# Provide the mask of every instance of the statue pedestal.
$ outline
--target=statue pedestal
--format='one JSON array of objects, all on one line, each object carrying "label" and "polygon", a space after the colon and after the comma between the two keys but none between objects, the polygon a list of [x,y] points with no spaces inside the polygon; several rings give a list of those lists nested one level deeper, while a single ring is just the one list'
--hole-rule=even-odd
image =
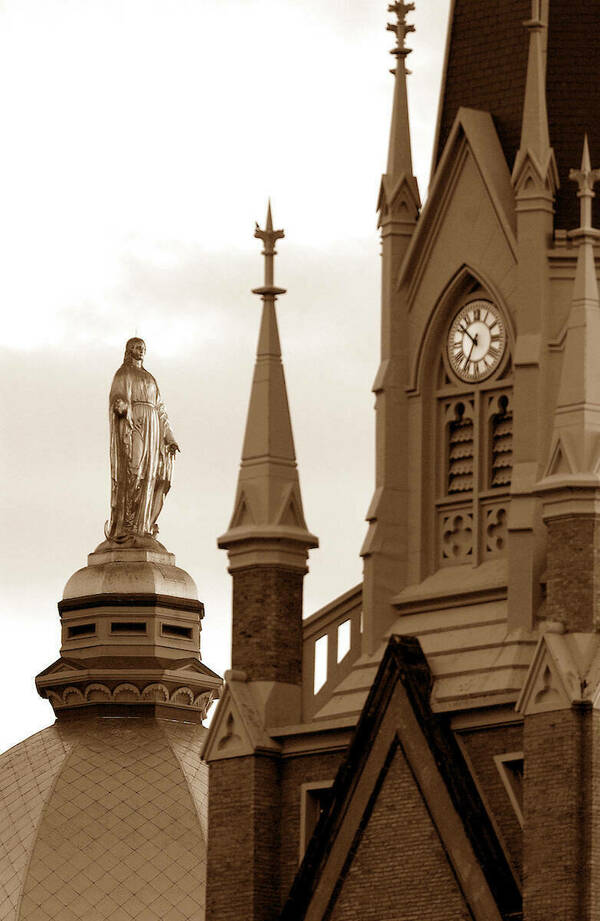
[{"label": "statue pedestal", "polygon": [[119,546],[106,542],[88,556],[88,565],[75,573],[68,581],[59,608],[62,631],[61,658],[36,678],[38,693],[50,700],[58,718],[86,707],[115,716],[115,710],[133,715],[152,711],[172,719],[201,721],[221,688],[221,679],[201,662],[200,634],[204,608],[198,599],[196,586],[189,574],[175,565],[175,557],[155,541],[151,547]]}]

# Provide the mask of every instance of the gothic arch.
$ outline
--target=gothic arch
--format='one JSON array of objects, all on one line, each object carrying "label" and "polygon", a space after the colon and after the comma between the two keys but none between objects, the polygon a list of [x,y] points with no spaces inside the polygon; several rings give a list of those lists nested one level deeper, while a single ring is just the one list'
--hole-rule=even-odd
[{"label": "gothic arch", "polygon": [[446,283],[436,301],[432,305],[420,341],[416,346],[414,352],[415,357],[410,372],[408,389],[411,395],[419,396],[423,386],[431,381],[431,368],[429,364],[430,358],[437,347],[439,351],[441,333],[460,300],[471,292],[478,290],[485,292],[500,307],[506,320],[509,353],[513,351],[515,336],[513,317],[497,285],[486,275],[467,263],[463,264]]},{"label": "gothic arch", "polygon": [[[420,579],[445,566],[466,562],[477,567],[482,561],[506,553],[508,500],[512,470],[512,396],[511,355],[514,350],[514,326],[512,316],[497,286],[481,272],[464,263],[444,285],[438,298],[431,306],[420,340],[415,346],[410,393],[419,422],[419,437],[423,487],[420,496]],[[506,329],[506,352],[501,364],[486,380],[459,382],[453,375],[446,357],[445,345],[446,331],[455,312],[473,298],[491,299],[503,313]]]}]

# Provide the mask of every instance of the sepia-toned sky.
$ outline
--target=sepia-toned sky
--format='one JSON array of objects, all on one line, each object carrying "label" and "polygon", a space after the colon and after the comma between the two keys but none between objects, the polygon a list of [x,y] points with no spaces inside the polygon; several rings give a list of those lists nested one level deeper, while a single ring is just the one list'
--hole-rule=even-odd
[{"label": "sepia-toned sky", "polygon": [[[67,580],[102,539],[109,498],[107,394],[128,337],[139,334],[147,342],[146,366],[157,379],[182,453],[177,457],[174,484],[159,522],[161,539],[195,580],[206,607],[202,655],[208,665],[221,673],[230,665],[230,585],[226,555],[215,547],[232,510],[260,316],[260,299],[249,292],[262,282],[261,244],[252,237],[255,219],[263,223],[269,194],[276,226],[286,229],[276,262],[275,282],[289,291],[278,302],[279,325],[307,525],[322,540],[304,584],[307,615],[360,581],[364,517],[373,489],[374,414],[371,387],[378,365],[380,258],[375,209],[380,175],[385,165],[393,83],[386,0],[27,0],[1,0],[0,7],[0,263],[2,610],[0,625],[0,751],[53,721],[52,708],[35,694],[34,675],[59,657],[59,623],[56,605]],[[449,0],[416,0],[409,84],[415,171],[425,198],[437,108]]]}]

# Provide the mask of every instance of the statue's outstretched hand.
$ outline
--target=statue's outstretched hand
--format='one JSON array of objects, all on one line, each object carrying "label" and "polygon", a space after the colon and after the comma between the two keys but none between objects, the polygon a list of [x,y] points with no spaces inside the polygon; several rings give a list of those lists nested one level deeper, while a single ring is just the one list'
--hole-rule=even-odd
[{"label": "statue's outstretched hand", "polygon": [[180,448],[176,442],[172,442],[167,445],[167,450],[168,452],[171,456],[175,456],[176,452],[180,452]]}]

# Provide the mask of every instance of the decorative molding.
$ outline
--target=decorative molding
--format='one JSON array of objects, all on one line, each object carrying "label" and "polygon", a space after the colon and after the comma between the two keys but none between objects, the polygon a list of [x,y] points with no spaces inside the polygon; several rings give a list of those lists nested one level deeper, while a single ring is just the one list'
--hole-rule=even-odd
[{"label": "decorative molding", "polygon": [[406,282],[410,286],[409,305],[410,310],[424,270],[430,262],[431,251],[443,222],[467,156],[473,158],[493,210],[500,224],[503,236],[513,259],[517,263],[517,244],[515,227],[514,197],[511,185],[511,178],[492,118],[489,113],[461,107],[458,111],[451,131],[431,182],[428,196],[402,266],[399,284]]},{"label": "decorative molding", "polygon": [[165,684],[156,682],[151,683],[142,688],[130,682],[123,682],[112,688],[108,685],[96,681],[82,686],[69,685],[61,692],[56,689],[41,689],[40,693],[49,700],[55,710],[78,707],[99,703],[127,703],[146,704],[161,703],[202,711],[202,718],[205,718],[217,695],[213,689],[196,693],[188,686],[176,687],[170,691]]},{"label": "decorative molding", "polygon": [[472,560],[473,550],[473,516],[470,510],[463,508],[456,508],[451,510],[444,510],[440,517],[440,535],[441,561],[445,563],[450,562],[454,563]]},{"label": "decorative molding", "polygon": [[198,613],[201,620],[204,616],[204,605],[200,601],[167,595],[150,593],[99,593],[93,595],[64,599],[58,602],[58,609],[60,614],[72,611],[78,611],[103,607],[126,607],[130,609],[137,607],[157,607]]},{"label": "decorative molding", "polygon": [[225,691],[210,726],[202,754],[202,758],[207,762],[252,755],[258,752],[279,756],[282,746],[272,738],[265,726],[261,714],[260,695],[253,686],[253,682],[247,682],[245,673],[239,670],[231,670],[226,673]]},{"label": "decorative molding", "polygon": [[600,635],[590,633],[576,633],[558,634],[549,630],[540,638],[515,710],[525,716],[541,713],[569,709],[574,706],[589,706],[600,707]]}]

